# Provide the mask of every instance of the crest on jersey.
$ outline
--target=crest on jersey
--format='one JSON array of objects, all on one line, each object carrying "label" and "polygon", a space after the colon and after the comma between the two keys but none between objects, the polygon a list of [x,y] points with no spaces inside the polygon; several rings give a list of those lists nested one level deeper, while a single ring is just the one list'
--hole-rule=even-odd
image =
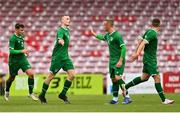
[{"label": "crest on jersey", "polygon": [[110,37],[108,41],[108,44],[111,44],[109,43],[113,41],[113,37]]}]

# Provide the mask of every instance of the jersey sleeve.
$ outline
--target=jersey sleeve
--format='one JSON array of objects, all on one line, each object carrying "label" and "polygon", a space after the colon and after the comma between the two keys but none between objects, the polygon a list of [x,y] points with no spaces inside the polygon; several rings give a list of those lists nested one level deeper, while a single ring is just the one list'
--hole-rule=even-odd
[{"label": "jersey sleeve", "polygon": [[62,39],[63,39],[63,37],[64,33],[62,29],[59,29],[57,32],[57,40]]},{"label": "jersey sleeve", "polygon": [[138,40],[143,40],[143,38],[140,34],[138,37]]},{"label": "jersey sleeve", "polygon": [[9,45],[9,49],[14,49],[15,43],[15,39],[12,35],[12,37],[10,37]]},{"label": "jersey sleeve", "polygon": [[125,44],[122,37],[119,33],[117,33],[116,38],[120,47],[124,46]]},{"label": "jersey sleeve", "polygon": [[150,44],[148,43],[156,37],[155,35],[156,35],[154,31],[150,31],[146,34],[145,35],[143,40],[147,43],[145,44]]},{"label": "jersey sleeve", "polygon": [[10,54],[21,54],[22,52],[22,50],[18,50],[10,49]]},{"label": "jersey sleeve", "polygon": [[125,58],[126,54],[126,46],[125,45],[121,47],[121,56],[119,57],[124,58]]},{"label": "jersey sleeve", "polygon": [[105,40],[105,35],[101,34],[97,34],[96,37],[97,39],[101,40]]}]

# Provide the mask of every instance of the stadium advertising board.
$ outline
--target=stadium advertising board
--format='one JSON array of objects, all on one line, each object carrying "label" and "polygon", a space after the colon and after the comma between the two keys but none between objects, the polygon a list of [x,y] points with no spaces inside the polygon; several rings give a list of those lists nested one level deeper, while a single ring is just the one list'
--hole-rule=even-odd
[{"label": "stadium advertising board", "polygon": [[180,72],[176,73],[172,72],[167,72],[163,74],[163,76],[164,84],[163,82],[164,92],[169,93],[173,93],[180,92]]},{"label": "stadium advertising board", "polygon": [[[68,94],[83,95],[99,95],[103,94],[103,75],[99,74],[79,74],[81,75],[76,75],[76,76],[69,91],[68,90]],[[17,96],[23,96],[28,94],[28,85],[27,81],[28,77],[23,75],[21,76],[22,75],[18,76],[17,75],[16,79],[13,84],[11,88],[11,92],[10,95]],[[49,87],[48,92],[49,93],[59,93],[62,89],[64,85],[64,82],[67,76],[65,75],[56,75],[54,79],[52,81]],[[35,83],[34,92],[39,94],[39,92],[41,92],[42,87],[44,80],[47,77],[44,75],[36,75],[35,78]]]}]

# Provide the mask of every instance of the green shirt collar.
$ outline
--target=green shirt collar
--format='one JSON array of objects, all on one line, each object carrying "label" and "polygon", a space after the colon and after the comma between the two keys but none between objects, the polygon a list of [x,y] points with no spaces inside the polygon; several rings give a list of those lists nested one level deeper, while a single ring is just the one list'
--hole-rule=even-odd
[{"label": "green shirt collar", "polygon": [[15,32],[14,34],[15,36],[19,38],[23,38],[23,36],[22,35],[18,36]]},{"label": "green shirt collar", "polygon": [[150,29],[153,30],[157,33],[159,32],[155,29],[153,28],[152,28]]},{"label": "green shirt collar", "polygon": [[111,35],[117,31],[115,30],[111,33],[108,34]]},{"label": "green shirt collar", "polygon": [[65,30],[69,30],[69,28],[61,26],[61,28],[63,28]]}]

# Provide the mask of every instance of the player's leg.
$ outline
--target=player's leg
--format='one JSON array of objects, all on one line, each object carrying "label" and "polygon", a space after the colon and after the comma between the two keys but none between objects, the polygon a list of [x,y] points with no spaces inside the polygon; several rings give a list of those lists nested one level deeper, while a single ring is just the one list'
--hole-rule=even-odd
[{"label": "player's leg", "polygon": [[139,84],[148,80],[150,76],[149,74],[148,67],[146,64],[144,64],[143,69],[143,75],[135,78],[131,81],[125,85],[126,89],[130,88],[131,87]]},{"label": "player's leg", "polygon": [[9,64],[9,72],[10,74],[8,80],[6,82],[5,89],[5,93],[4,98],[7,102],[9,100],[9,96],[10,88],[12,84],[12,83],[15,79],[16,75],[18,75],[19,66],[17,65]]},{"label": "player's leg", "polygon": [[158,74],[159,75],[154,75],[153,78],[154,78],[156,91],[157,91],[160,97],[163,104],[170,104],[174,103],[174,100],[166,99],[166,98],[163,91],[161,84],[160,80],[161,82],[160,77],[160,75]]},{"label": "player's leg", "polygon": [[122,93],[122,94],[125,98],[126,93],[125,84],[124,79],[123,81],[122,76],[124,72],[124,67],[126,66],[123,65],[119,68],[115,67],[114,69],[115,73],[115,77],[114,80],[118,82],[120,87],[121,87]]},{"label": "player's leg", "polygon": [[139,77],[134,78],[134,79],[125,85],[126,89],[130,89],[129,88],[144,82],[147,81],[148,81],[149,77],[151,76],[145,73],[143,73],[143,75]]},{"label": "player's leg", "polygon": [[61,68],[62,67],[59,63],[58,61],[58,64],[55,60],[54,62],[51,62],[50,71],[49,75],[48,76],[45,80],[42,87],[42,90],[39,96],[39,100],[40,100],[42,104],[46,104],[47,102],[45,96],[48,89],[50,83],[56,74]]},{"label": "player's leg", "polygon": [[59,98],[63,100],[66,104],[70,103],[66,95],[66,94],[68,90],[71,86],[72,82],[74,79],[75,74],[75,70],[72,69],[67,71],[68,76],[64,83],[64,85],[63,89],[59,95]]},{"label": "player's leg", "polygon": [[115,80],[115,78],[111,78],[112,82],[112,90],[113,98],[110,102],[110,104],[118,104],[119,102],[118,103],[119,93],[119,85],[118,81]]},{"label": "player's leg", "polygon": [[39,99],[33,94],[34,84],[34,74],[32,70],[33,69],[29,69],[25,70],[25,72],[28,76],[28,80],[29,94],[29,98],[30,96],[33,100],[37,101]]},{"label": "player's leg", "polygon": [[29,94],[32,94],[33,93],[34,83],[34,74],[32,70],[33,69],[28,69],[24,72],[28,75],[28,84],[29,90]]},{"label": "player's leg", "polygon": [[68,76],[64,83],[64,85],[63,89],[59,95],[60,100],[61,99],[66,103],[70,103],[68,100],[67,96],[66,95],[66,94],[68,90],[71,86],[72,82],[73,81],[75,76],[75,72],[73,64],[71,60],[67,60],[66,62],[65,60],[65,65],[63,66],[63,70],[65,70],[67,72]]},{"label": "player's leg", "polygon": [[113,104],[118,104],[119,102],[118,103],[119,93],[119,83],[117,79],[119,79],[119,78],[115,76],[115,68],[114,70],[113,65],[109,65],[110,79],[111,77],[112,85],[112,96],[113,96],[112,100],[108,103]]},{"label": "player's leg", "polygon": [[34,74],[31,68],[31,66],[27,59],[23,59],[20,63],[20,67],[24,73],[25,72],[28,76],[28,81],[29,95],[28,96],[34,100],[36,101],[39,99],[33,94],[34,82]]},{"label": "player's leg", "polygon": [[66,96],[66,94],[68,90],[71,86],[72,82],[74,79],[75,74],[75,70],[71,69],[73,70],[68,70],[67,72],[68,76],[64,83],[64,86],[62,92],[59,94],[62,96]]},{"label": "player's leg", "polygon": [[39,96],[39,100],[40,100],[42,104],[46,104],[47,102],[45,96],[47,91],[49,87],[50,82],[51,82],[55,75],[55,73],[54,75],[51,71],[48,76],[45,80],[42,87],[42,90]]},{"label": "player's leg", "polygon": [[4,98],[7,102],[9,100],[9,96],[10,88],[12,84],[12,83],[15,79],[15,76],[11,76],[11,74],[6,82],[5,93]]},{"label": "player's leg", "polygon": [[129,95],[127,94],[129,93],[125,93],[129,91],[126,91],[125,84],[125,83],[122,77],[122,76],[124,72],[125,65],[123,65],[119,68],[115,67],[115,79],[114,77],[115,80],[113,81],[117,81],[120,87],[121,87],[123,98],[124,96],[124,101],[121,103],[126,104],[128,104],[132,102],[132,101]]},{"label": "player's leg", "polygon": [[165,95],[164,95],[162,87],[160,81],[160,76],[158,75],[154,75],[153,78],[154,78],[156,91],[157,91],[163,103],[165,100]]},{"label": "player's leg", "polygon": [[4,95],[5,91],[4,91],[6,83],[6,74],[1,74],[0,72],[0,76],[1,82],[0,80],[1,85],[1,89],[0,90],[1,90],[1,94],[0,95]]}]

